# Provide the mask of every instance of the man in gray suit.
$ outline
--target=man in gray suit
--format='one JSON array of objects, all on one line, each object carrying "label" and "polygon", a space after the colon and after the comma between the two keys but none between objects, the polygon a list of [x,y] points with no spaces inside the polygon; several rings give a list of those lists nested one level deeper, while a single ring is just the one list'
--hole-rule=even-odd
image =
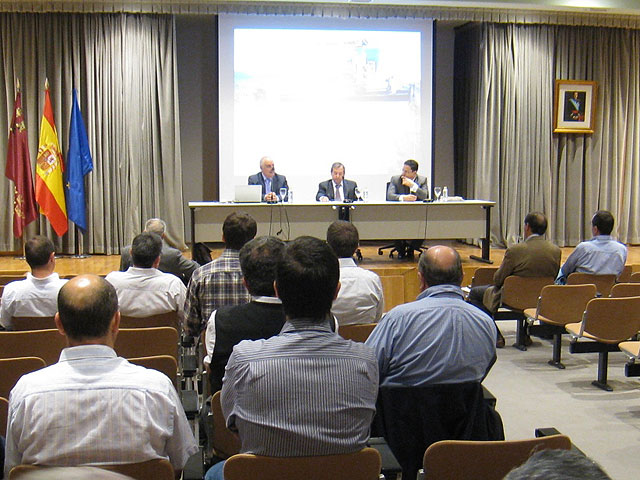
[{"label": "man in gray suit", "polygon": [[316,197],[316,200],[321,202],[338,201],[340,202],[345,200],[354,201],[358,200],[355,191],[357,187],[357,183],[353,181],[344,179],[345,172],[345,168],[343,164],[336,161],[331,168],[331,179],[320,183]]},{"label": "man in gray suit", "polygon": [[[404,162],[401,175],[393,176],[390,181],[387,190],[386,201],[399,201],[410,202],[421,201],[430,198],[430,191],[427,178],[417,174],[418,164],[414,159],[410,159]],[[399,240],[395,242],[395,248],[398,253],[398,258],[413,258],[414,254],[414,250],[419,250],[424,239],[415,239],[413,240]]]},{"label": "man in gray suit", "polygon": [[422,176],[417,174],[418,164],[415,160],[410,159],[404,162],[401,175],[393,176],[390,181],[387,191],[387,201],[421,201],[430,198],[430,192],[427,177]]},{"label": "man in gray suit", "polygon": [[286,177],[283,175],[278,175],[275,171],[274,161],[270,158],[266,156],[261,158],[260,163],[261,172],[248,177],[248,185],[261,185],[262,189],[262,201],[267,202],[277,202],[280,188],[285,188],[287,193],[283,201],[287,199],[289,194],[289,190]]},{"label": "man in gray suit", "polygon": [[[163,272],[172,274],[179,277],[186,286],[194,271],[200,266],[198,263],[183,256],[179,250],[168,245],[165,239],[166,223],[162,220],[158,218],[152,218],[146,222],[144,231],[156,234],[162,238],[162,246],[160,263],[157,269]],[[126,271],[129,267],[133,265],[131,257],[131,246],[129,245],[122,249],[121,254],[121,258],[120,271]]]}]

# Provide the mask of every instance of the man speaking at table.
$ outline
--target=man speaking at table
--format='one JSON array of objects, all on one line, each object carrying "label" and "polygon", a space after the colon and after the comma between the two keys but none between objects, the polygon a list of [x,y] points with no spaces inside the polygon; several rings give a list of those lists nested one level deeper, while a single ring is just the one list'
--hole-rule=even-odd
[{"label": "man speaking at table", "polygon": [[[262,201],[269,202],[277,202],[280,188],[285,188],[287,191],[287,198],[289,190],[286,177],[275,173],[274,161],[270,157],[266,156],[261,158],[260,163],[261,172],[248,177],[248,185],[262,185]],[[282,200],[286,202],[286,197]]]}]

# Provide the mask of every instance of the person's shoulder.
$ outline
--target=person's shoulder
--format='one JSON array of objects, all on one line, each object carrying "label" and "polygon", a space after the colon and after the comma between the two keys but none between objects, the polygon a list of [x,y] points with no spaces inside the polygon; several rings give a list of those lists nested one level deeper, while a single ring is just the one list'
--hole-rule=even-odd
[{"label": "person's shoulder", "polygon": [[119,369],[130,377],[134,377],[136,385],[139,385],[141,389],[156,391],[167,394],[174,388],[172,381],[163,373],[157,370],[134,364],[123,358],[119,368]]},{"label": "person's shoulder", "polygon": [[109,273],[105,276],[105,280],[109,282],[118,281],[124,279],[128,276],[128,272],[126,271],[118,271],[116,270]]}]

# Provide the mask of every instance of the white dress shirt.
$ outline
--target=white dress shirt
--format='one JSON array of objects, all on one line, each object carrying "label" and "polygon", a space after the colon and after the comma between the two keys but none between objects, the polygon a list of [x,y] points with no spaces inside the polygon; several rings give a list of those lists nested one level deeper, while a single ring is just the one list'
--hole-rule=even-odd
[{"label": "white dress shirt", "polygon": [[377,322],[382,316],[384,304],[382,284],[378,275],[368,270],[358,267],[352,258],[339,258],[341,286],[337,297],[333,302],[331,311],[340,325],[371,323]]},{"label": "white dress shirt", "polygon": [[132,364],[116,355],[115,350],[103,345],[84,345],[63,349],[58,363],[24,376],[17,383],[10,395],[6,444],[5,479],[12,467],[21,463],[56,466],[99,465],[140,462],[160,458],[167,458],[176,470],[182,470],[187,460],[198,448],[173,384],[163,373]]},{"label": "white dress shirt", "polygon": [[11,317],[47,317],[54,316],[57,311],[57,299],[59,290],[68,280],[60,279],[58,273],[53,273],[43,278],[34,277],[31,273],[27,273],[25,280],[11,282],[4,287],[1,300],[0,317],[0,324],[7,329],[11,329]]},{"label": "white dress shirt", "polygon": [[183,308],[187,292],[186,288],[180,279],[174,275],[162,272],[154,268],[147,268],[129,267],[125,272],[115,271],[108,274],[106,278],[115,288],[117,292],[120,313],[124,315],[134,317],[143,317],[177,310],[180,321],[183,317]]}]

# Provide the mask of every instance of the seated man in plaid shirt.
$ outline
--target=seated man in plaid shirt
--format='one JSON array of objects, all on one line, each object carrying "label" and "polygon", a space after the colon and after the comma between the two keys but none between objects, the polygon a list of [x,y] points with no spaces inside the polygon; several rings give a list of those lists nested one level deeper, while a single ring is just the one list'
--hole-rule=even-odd
[{"label": "seated man in plaid shirt", "polygon": [[243,283],[239,257],[239,251],[247,242],[255,237],[257,230],[257,225],[255,221],[250,215],[243,213],[231,213],[225,220],[223,224],[223,239],[226,248],[218,258],[196,270],[193,274],[189,283],[184,310],[187,331],[194,336],[199,335],[209,318],[212,312],[223,306],[248,303],[251,299],[250,295]]}]

